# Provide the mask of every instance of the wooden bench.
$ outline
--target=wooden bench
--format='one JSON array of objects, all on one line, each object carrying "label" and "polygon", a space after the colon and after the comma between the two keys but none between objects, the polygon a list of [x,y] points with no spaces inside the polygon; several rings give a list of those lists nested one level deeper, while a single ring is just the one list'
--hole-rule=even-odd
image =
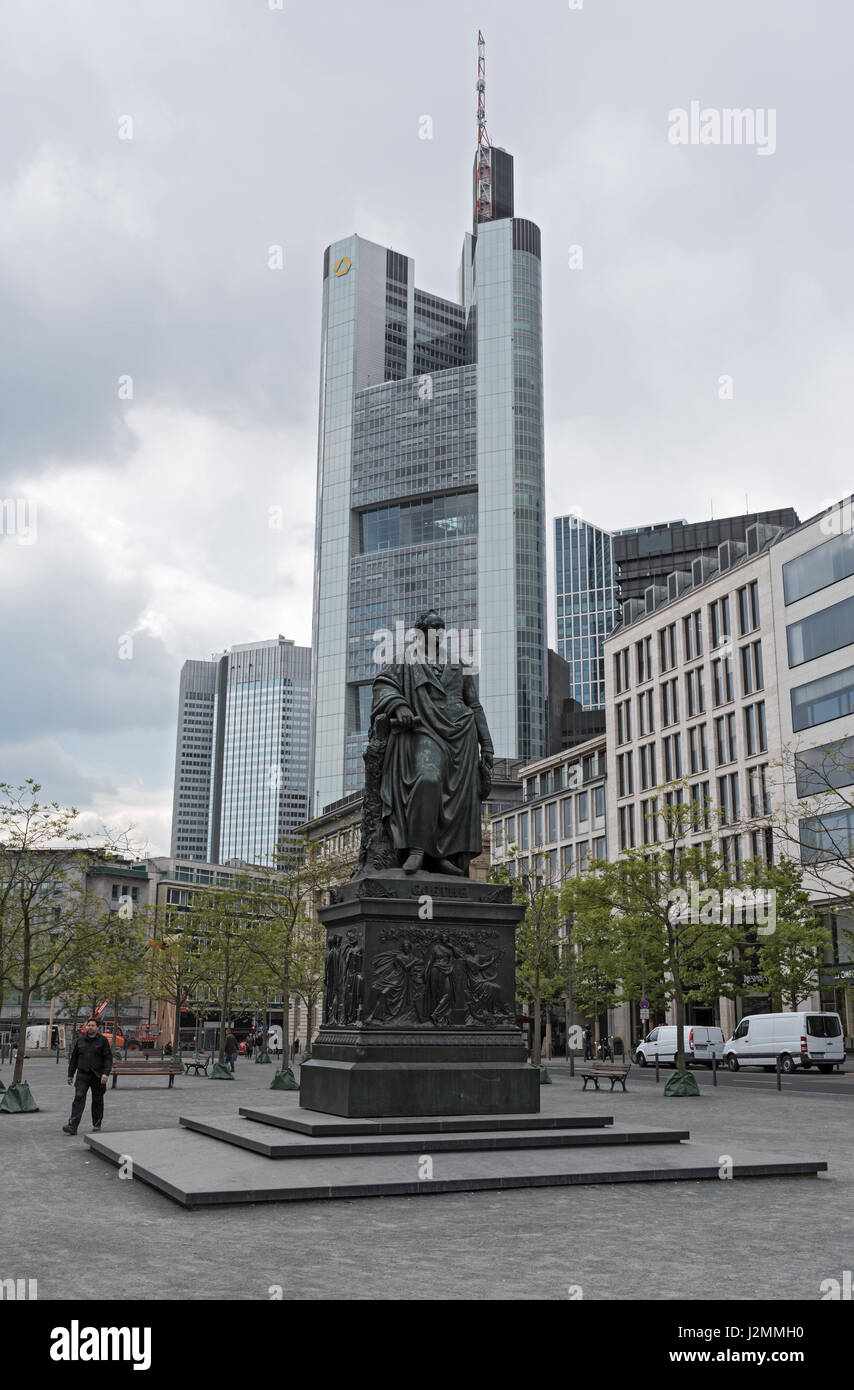
[{"label": "wooden bench", "polygon": [[112,1071],[112,1088],[115,1089],[118,1076],[168,1076],[168,1088],[172,1088],[175,1076],[183,1074],[183,1067],[180,1060],[167,1058],[161,1061],[140,1059],[141,1060],[120,1060],[114,1061]]},{"label": "wooden bench", "polygon": [[616,1082],[621,1082],[624,1093],[626,1089],[626,1079],[631,1069],[631,1063],[593,1061],[589,1063],[584,1063],[577,1072],[584,1078],[583,1090],[586,1091],[588,1082],[592,1080],[597,1091],[599,1090],[599,1079],[609,1079],[611,1084],[610,1088],[612,1093]]},{"label": "wooden bench", "polygon": [[184,1066],[185,1074],[189,1075],[192,1068],[194,1075],[198,1076],[201,1072],[207,1075],[211,1059],[210,1055],[203,1058],[195,1057],[184,1060]]}]

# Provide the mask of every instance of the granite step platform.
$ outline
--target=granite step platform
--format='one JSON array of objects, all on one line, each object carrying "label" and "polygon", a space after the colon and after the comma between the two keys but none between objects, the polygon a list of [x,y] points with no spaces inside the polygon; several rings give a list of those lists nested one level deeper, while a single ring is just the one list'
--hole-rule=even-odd
[{"label": "granite step platform", "polygon": [[290,1098],[283,1104],[260,1107],[254,1106],[239,1107],[239,1115],[264,1124],[275,1125],[299,1133],[318,1137],[372,1135],[453,1133],[457,1132],[583,1128],[588,1129],[613,1125],[613,1116],[567,1115],[555,1107],[544,1113],[459,1116],[369,1118],[349,1118],[302,1109],[296,1100]]},{"label": "granite step platform", "polygon": [[[116,1164],[132,1158],[134,1178],[149,1184],[186,1207],[259,1202],[412,1195],[427,1196],[446,1193],[551,1186],[710,1179],[718,1182],[720,1155],[724,1151],[733,1157],[733,1178],[811,1175],[827,1170],[826,1162],[797,1160],[740,1148],[739,1144],[645,1143],[593,1148],[589,1147],[457,1152],[432,1155],[432,1177],[425,1177],[420,1154],[294,1158],[284,1164],[184,1128],[85,1135],[85,1143],[93,1152]],[[429,1154],[428,1136],[422,1153]]]},{"label": "granite step platform", "polygon": [[464,1152],[471,1151],[552,1148],[649,1143],[678,1143],[689,1138],[688,1130],[653,1130],[639,1126],[580,1128],[561,1129],[557,1128],[488,1130],[407,1134],[335,1135],[319,1137],[259,1124],[253,1119],[219,1115],[210,1117],[182,1116],[178,1122],[186,1128],[274,1159],[300,1159],[349,1155]]}]

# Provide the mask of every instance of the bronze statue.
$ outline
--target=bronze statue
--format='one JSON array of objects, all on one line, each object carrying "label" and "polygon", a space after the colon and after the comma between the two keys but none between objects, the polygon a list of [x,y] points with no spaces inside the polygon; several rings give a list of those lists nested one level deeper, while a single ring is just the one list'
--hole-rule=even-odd
[{"label": "bronze statue", "polygon": [[445,622],[433,609],[421,615],[415,625],[427,643],[424,658],[384,667],[374,681],[370,736],[366,755],[366,785],[362,851],[357,875],[371,868],[401,866],[410,875],[425,869],[440,873],[467,876],[470,862],[481,850],[481,801],[489,795],[493,762],[493,747],[473,676],[466,670],[466,663],[443,660],[439,650]]}]

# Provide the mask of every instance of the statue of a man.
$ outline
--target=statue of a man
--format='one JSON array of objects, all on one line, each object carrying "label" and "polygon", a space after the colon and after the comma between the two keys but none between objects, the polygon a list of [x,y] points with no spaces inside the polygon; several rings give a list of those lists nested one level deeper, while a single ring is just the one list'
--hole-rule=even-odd
[{"label": "statue of a man", "polygon": [[420,616],[415,626],[424,635],[424,658],[385,667],[373,682],[372,721],[384,715],[391,723],[382,769],[381,789],[382,819],[405,872],[414,874],[425,867],[436,872],[466,876],[470,862],[481,850],[481,801],[489,794],[493,761],[493,746],[473,678],[463,662],[443,660],[444,621],[433,609]]}]

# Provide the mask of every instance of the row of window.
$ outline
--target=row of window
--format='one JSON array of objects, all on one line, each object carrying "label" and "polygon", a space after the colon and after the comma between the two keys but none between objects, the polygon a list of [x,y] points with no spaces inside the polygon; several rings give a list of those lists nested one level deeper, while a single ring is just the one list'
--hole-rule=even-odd
[{"label": "row of window", "polygon": [[[659,673],[664,674],[680,664],[679,647],[681,636],[682,662],[688,662],[703,656],[703,611],[699,608],[679,620],[665,625],[657,632],[655,645],[651,634],[633,643],[635,683],[639,685],[653,678],[655,672],[654,659],[657,659]],[[738,620],[738,636],[744,637],[760,627],[759,582],[754,580],[737,590],[735,597]],[[707,604],[707,612],[710,652],[729,642],[733,635],[729,594]],[[628,646],[613,655],[615,687],[618,694],[630,689],[632,684],[632,647]]]},{"label": "row of window", "polygon": [[[640,745],[636,751],[640,790],[648,790],[679,779],[684,775],[694,775],[708,770],[709,762],[706,722],[686,729],[687,760],[683,758],[683,737],[681,732],[665,736],[661,741],[660,782],[658,775],[657,747],[655,741]],[[742,710],[745,756],[750,759],[768,750],[765,702],[759,701]],[[714,740],[716,764],[722,766],[737,760],[738,752],[736,714],[730,713],[714,719]],[[620,798],[633,795],[635,788],[635,749],[617,755],[617,794]]]},{"label": "row of window", "polygon": [[530,813],[526,811],[492,822],[493,845],[498,852],[517,844],[521,850],[553,843],[579,832],[580,828],[590,823],[591,810],[595,821],[603,819],[605,814],[605,787],[597,786],[591,794],[585,791],[535,808]]}]

